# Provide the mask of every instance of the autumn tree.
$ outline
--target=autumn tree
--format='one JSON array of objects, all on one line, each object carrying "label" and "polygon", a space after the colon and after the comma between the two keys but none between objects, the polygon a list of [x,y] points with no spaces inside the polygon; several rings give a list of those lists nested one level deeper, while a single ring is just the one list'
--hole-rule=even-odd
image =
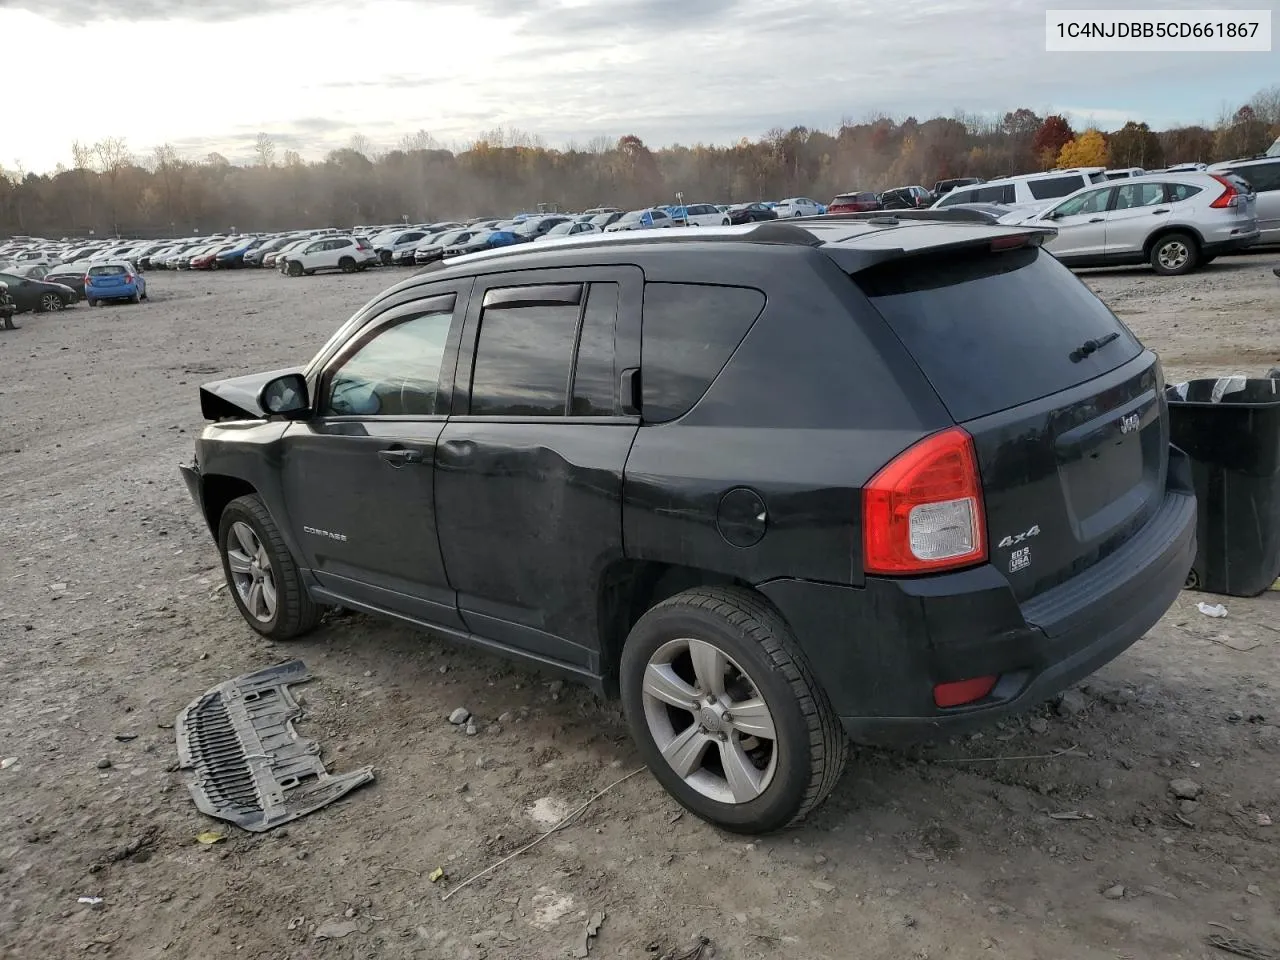
[{"label": "autumn tree", "polygon": [[1104,135],[1096,129],[1089,129],[1063,146],[1057,159],[1057,166],[1061,168],[1104,167],[1108,165],[1108,147]]},{"label": "autumn tree", "polygon": [[1049,169],[1057,162],[1063,147],[1075,137],[1074,132],[1066,119],[1058,114],[1046,117],[1032,139],[1032,149],[1035,159],[1042,169]]},{"label": "autumn tree", "polygon": [[1107,143],[1111,164],[1117,167],[1139,167],[1145,169],[1160,168],[1163,164],[1163,149],[1159,138],[1145,122],[1128,121],[1120,130],[1110,133],[1107,137]]},{"label": "autumn tree", "polygon": [[1238,109],[1230,118],[1225,118],[1221,121],[1215,133],[1214,160],[1227,160],[1255,155],[1264,152],[1273,140],[1268,124],[1259,118],[1257,113],[1251,105],[1247,104]]}]

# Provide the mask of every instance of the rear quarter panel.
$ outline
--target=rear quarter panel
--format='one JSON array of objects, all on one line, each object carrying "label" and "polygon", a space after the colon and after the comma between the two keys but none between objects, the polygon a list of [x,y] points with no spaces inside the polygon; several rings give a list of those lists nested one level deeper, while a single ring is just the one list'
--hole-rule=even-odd
[{"label": "rear quarter panel", "polygon": [[[648,281],[720,283],[754,287],[767,293],[764,310],[703,398],[678,421],[641,427],[627,462],[623,496],[624,538],[627,557],[698,567],[756,583],[783,576],[846,584],[862,582],[861,487],[878,469],[917,439],[952,422],[918,368],[846,275],[824,255],[808,248],[742,250],[738,247],[719,265],[713,256],[671,260],[665,269],[645,268]],[[716,519],[722,496],[740,486],[756,491],[766,504],[767,531],[755,546],[735,547],[721,535]]]}]

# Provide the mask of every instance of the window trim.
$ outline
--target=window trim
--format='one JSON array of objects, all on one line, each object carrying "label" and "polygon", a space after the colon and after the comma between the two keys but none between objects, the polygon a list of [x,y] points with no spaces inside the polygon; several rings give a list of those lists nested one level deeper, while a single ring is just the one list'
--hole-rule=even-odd
[{"label": "window trim", "polygon": [[[644,279],[642,270],[633,264],[606,266],[563,267],[493,274],[477,277],[467,310],[458,353],[449,419],[462,422],[493,423],[590,424],[594,425],[641,424],[641,415],[620,413],[614,416],[518,415],[474,415],[469,412],[481,319],[487,294],[491,291],[511,287],[581,286],[579,316],[570,376],[576,376],[576,354],[586,300],[586,286],[594,282],[612,282],[620,284],[618,310],[615,322],[615,373],[619,382],[615,387],[615,409],[621,410],[620,384],[625,373],[640,366],[640,324]],[[571,385],[566,383],[566,414],[572,401]]]},{"label": "window trim", "polygon": [[[465,297],[460,291],[442,291],[392,308],[353,332],[326,361],[311,385],[314,399],[312,420],[320,422],[360,422],[374,420],[381,422],[411,421],[421,422],[447,419],[451,399],[453,378],[456,370],[457,342],[461,326],[458,307]],[[445,351],[442,357],[436,396],[436,412],[432,414],[405,415],[325,414],[320,412],[332,385],[333,376],[342,365],[372,340],[388,329],[429,314],[445,313],[444,309],[431,307],[432,302],[453,298],[450,328],[446,338]],[[450,364],[451,356],[455,362]]]}]

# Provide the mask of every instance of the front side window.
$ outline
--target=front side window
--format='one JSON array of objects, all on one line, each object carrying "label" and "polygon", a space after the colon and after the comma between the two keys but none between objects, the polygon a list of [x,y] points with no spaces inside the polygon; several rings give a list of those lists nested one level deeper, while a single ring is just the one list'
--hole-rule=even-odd
[{"label": "front side window", "polygon": [[1111,192],[1109,188],[1084,193],[1069,199],[1058,205],[1052,213],[1057,217],[1064,217],[1077,215],[1102,213],[1106,210],[1108,198]]},{"label": "front side window", "polygon": [[382,328],[340,364],[330,377],[327,395],[321,410],[323,416],[430,416],[434,414],[440,374],[453,314],[451,304],[448,309],[415,316]]}]

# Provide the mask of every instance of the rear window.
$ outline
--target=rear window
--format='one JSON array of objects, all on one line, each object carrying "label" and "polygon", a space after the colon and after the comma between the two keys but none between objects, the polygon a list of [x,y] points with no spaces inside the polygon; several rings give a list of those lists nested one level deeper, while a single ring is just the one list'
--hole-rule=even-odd
[{"label": "rear window", "polygon": [[1066,176],[1028,180],[1028,188],[1034,198],[1038,200],[1052,199],[1065,196],[1087,185],[1089,181],[1079,173]]},{"label": "rear window", "polygon": [[[909,351],[956,421],[967,421],[1057,393],[1104,374],[1141,354],[1141,344],[1087,286],[1048,253],[1034,247],[990,253],[985,250],[902,259],[859,273],[855,279]],[[1072,354],[1087,341],[1114,333],[1119,336],[1082,359],[1073,361]]]},{"label": "rear window", "polygon": [[644,290],[642,327],[641,384],[643,418],[649,422],[667,422],[685,414],[700,400],[764,308],[766,296],[756,289],[743,287],[671,283],[647,283]]},{"label": "rear window", "polygon": [[89,275],[94,276],[108,276],[123,275],[127,273],[126,268],[120,265],[97,265],[90,268]]}]

